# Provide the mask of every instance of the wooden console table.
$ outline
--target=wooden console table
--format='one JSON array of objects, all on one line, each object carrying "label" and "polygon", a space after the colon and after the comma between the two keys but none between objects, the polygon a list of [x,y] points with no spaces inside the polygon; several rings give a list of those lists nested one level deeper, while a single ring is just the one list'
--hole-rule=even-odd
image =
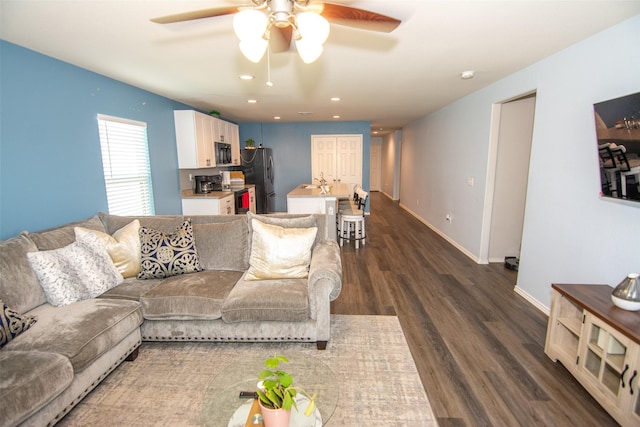
[{"label": "wooden console table", "polygon": [[640,426],[640,312],[625,311],[613,305],[610,297],[614,288],[604,285],[552,284],[552,300],[545,346],[545,352],[552,360],[561,362],[567,369],[616,421],[625,426]]}]

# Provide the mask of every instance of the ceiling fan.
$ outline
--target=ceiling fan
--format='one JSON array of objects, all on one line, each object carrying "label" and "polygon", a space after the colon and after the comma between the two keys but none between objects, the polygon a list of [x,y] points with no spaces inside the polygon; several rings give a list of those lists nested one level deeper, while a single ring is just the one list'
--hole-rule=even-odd
[{"label": "ceiling fan", "polygon": [[329,23],[373,31],[390,33],[402,22],[397,19],[369,11],[333,3],[310,0],[252,0],[253,6],[232,6],[213,8],[182,13],[151,19],[154,23],[166,24],[234,14],[234,30],[240,41],[240,50],[251,62],[259,62],[268,48],[274,53],[288,51],[293,37],[300,56],[305,63],[311,63],[320,56],[329,33]]}]

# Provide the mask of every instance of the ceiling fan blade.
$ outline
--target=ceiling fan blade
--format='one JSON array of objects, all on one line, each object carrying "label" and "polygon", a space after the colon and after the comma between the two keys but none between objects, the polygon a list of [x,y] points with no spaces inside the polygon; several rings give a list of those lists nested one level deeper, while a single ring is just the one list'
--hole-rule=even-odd
[{"label": "ceiling fan blade", "polygon": [[276,53],[286,52],[290,49],[291,45],[292,34],[293,30],[291,26],[288,26],[283,28],[273,27],[270,32],[269,45],[271,52]]},{"label": "ceiling fan blade", "polygon": [[174,23],[213,17],[237,13],[240,9],[237,7],[220,7],[187,12],[167,16],[151,19],[152,22],[161,24]]},{"label": "ceiling fan blade", "polygon": [[384,32],[388,33],[393,31],[401,22],[400,20],[366,10],[325,2],[322,12],[320,14],[330,22],[335,24],[373,31]]}]

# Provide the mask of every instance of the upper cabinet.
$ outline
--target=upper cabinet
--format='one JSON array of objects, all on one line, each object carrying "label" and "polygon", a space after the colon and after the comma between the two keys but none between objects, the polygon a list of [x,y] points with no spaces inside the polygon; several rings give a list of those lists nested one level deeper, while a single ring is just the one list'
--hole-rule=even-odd
[{"label": "upper cabinet", "polygon": [[224,142],[232,145],[232,165],[240,165],[240,152],[239,129],[237,124],[231,123],[212,116],[191,110],[174,110],[179,169],[211,168],[216,166],[215,151],[215,142]]},{"label": "upper cabinet", "polygon": [[214,132],[214,118],[205,114],[190,110],[175,110],[174,115],[179,168],[184,169],[189,169],[215,167]]},{"label": "upper cabinet", "polygon": [[231,143],[232,157],[232,165],[241,165],[240,151],[239,128],[238,124],[231,123],[227,123],[227,133],[229,140],[230,145]]}]

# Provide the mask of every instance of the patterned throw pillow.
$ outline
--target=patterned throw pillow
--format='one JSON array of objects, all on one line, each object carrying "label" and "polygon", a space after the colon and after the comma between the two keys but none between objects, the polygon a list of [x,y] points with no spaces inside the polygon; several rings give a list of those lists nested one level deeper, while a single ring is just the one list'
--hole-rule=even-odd
[{"label": "patterned throw pillow", "polygon": [[67,305],[77,301],[93,298],[98,296],[122,282],[123,278],[107,253],[103,242],[93,235],[87,234],[71,244],[61,248],[52,250],[27,253],[28,260],[39,281],[50,304],[57,307]]},{"label": "patterned throw pillow", "polygon": [[36,322],[36,318],[34,316],[26,315],[22,315],[7,307],[4,302],[0,299],[0,349],[2,347],[14,338],[31,327]]},{"label": "patterned throw pillow", "polygon": [[191,220],[185,220],[181,226],[172,234],[168,234],[144,226],[140,228],[141,256],[141,271],[137,276],[141,279],[164,278],[176,275],[197,272],[202,270],[199,261],[194,238]]}]

